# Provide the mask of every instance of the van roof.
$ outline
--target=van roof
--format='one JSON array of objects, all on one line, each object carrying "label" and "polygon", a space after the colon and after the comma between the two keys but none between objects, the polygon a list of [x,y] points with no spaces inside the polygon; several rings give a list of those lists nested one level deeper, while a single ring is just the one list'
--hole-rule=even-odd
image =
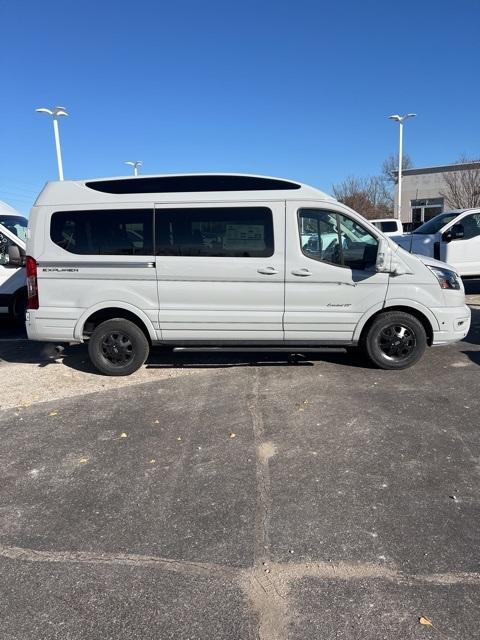
[{"label": "van roof", "polygon": [[25,217],[22,214],[9,205],[3,201],[0,200],[0,213],[3,216],[8,215]]},{"label": "van roof", "polygon": [[282,200],[289,199],[302,200],[309,199],[334,201],[335,199],[320,190],[298,182],[267,176],[245,174],[217,173],[146,175],[135,177],[120,177],[73,181],[63,181],[47,182],[35,202],[35,206],[56,205],[105,204],[119,202],[125,203],[144,202],[184,202],[242,200]]}]

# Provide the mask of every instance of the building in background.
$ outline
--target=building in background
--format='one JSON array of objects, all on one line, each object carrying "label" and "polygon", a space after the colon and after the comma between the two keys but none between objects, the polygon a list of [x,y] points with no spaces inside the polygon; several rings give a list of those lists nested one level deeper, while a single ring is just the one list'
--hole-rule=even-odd
[{"label": "building in background", "polygon": [[[480,161],[438,166],[406,169],[402,173],[402,189],[401,218],[406,228],[415,228],[445,210],[457,208],[448,203],[446,178],[455,177],[461,181],[461,172],[469,172],[469,176],[473,173],[480,173]],[[398,194],[396,189],[395,194],[395,212],[397,209]]]}]

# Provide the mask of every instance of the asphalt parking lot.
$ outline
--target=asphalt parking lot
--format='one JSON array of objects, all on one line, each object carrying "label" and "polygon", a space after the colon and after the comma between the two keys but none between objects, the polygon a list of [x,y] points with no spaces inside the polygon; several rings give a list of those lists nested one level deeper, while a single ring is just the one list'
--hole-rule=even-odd
[{"label": "asphalt parking lot", "polygon": [[[0,347],[0,436],[0,639],[239,639],[281,640],[340,639],[405,640],[421,638],[476,639],[480,620],[480,507],[480,295],[478,283],[468,283],[474,322],[469,336],[457,345],[429,350],[418,366],[402,372],[376,371],[340,350],[299,355],[252,353],[196,353],[154,354],[140,373],[126,380],[101,378],[90,369],[83,347],[69,347],[61,359],[46,346],[24,343],[21,332],[4,325]],[[423,615],[432,625],[419,624]]]}]

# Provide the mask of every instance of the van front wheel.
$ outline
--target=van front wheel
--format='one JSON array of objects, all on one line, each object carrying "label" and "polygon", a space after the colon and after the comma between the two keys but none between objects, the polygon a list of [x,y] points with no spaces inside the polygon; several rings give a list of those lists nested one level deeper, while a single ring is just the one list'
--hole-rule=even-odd
[{"label": "van front wheel", "polygon": [[91,361],[97,370],[106,375],[115,376],[122,376],[129,375],[139,369],[147,359],[149,351],[149,343],[143,331],[135,324],[128,320],[121,318],[104,321],[95,328],[88,343],[88,350]]},{"label": "van front wheel", "polygon": [[391,311],[383,313],[377,317],[369,329],[362,342],[370,360],[377,366],[383,369],[394,369],[398,370],[408,368],[417,362],[424,353],[427,343],[426,332],[421,322],[415,317],[407,313]]}]

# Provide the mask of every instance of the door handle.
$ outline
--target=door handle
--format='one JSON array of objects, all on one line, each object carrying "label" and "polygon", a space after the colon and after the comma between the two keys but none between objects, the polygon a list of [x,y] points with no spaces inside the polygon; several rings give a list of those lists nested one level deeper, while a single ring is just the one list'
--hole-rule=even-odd
[{"label": "door handle", "polygon": [[343,285],[356,287],[357,286],[355,282],[349,282],[343,281],[336,284],[341,285]]},{"label": "door handle", "polygon": [[303,277],[311,276],[312,274],[312,272],[307,268],[303,268],[296,270],[292,270],[292,275]]},{"label": "door handle", "polygon": [[274,267],[272,266],[268,266],[264,268],[259,268],[257,271],[259,274],[272,275],[278,274],[278,270]]}]

